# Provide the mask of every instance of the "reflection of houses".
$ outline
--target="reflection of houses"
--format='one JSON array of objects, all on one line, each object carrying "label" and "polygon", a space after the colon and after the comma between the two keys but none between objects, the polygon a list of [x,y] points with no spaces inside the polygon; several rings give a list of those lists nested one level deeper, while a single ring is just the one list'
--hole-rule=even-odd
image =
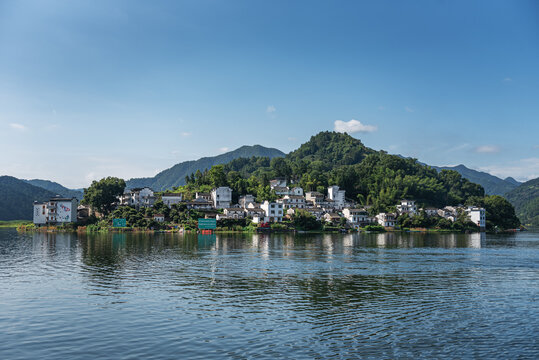
[{"label": "reflection of houses", "polygon": [[77,212],[78,200],[75,198],[62,198],[59,197],[53,198],[46,202],[34,202],[33,222],[37,225],[43,225],[48,224],[55,225],[67,223],[72,223],[77,221]]},{"label": "reflection of houses", "polygon": [[120,198],[120,205],[127,206],[132,206],[137,208],[142,207],[152,207],[155,201],[154,191],[148,187],[144,187],[142,188],[134,188],[124,193]]},{"label": "reflection of houses", "polygon": [[232,189],[228,187],[220,187],[213,189],[211,193],[211,197],[213,202],[213,206],[218,209],[226,208],[230,207],[232,199]]},{"label": "reflection of houses", "polygon": [[403,214],[415,215],[417,212],[417,208],[414,200],[401,200],[401,204],[396,206],[398,213],[402,215]]},{"label": "reflection of houses", "polygon": [[283,204],[274,202],[265,201],[265,202],[261,204],[261,208],[265,211],[265,218],[266,216],[268,222],[281,222],[284,214],[283,213]]},{"label": "reflection of houses", "polygon": [[485,210],[484,208],[476,207],[467,207],[466,211],[471,221],[477,225],[483,231],[486,227],[486,219]]},{"label": "reflection of houses", "polygon": [[164,204],[170,208],[172,204],[178,204],[182,201],[183,197],[182,194],[178,193],[164,193],[161,197],[162,200]]},{"label": "reflection of houses", "polygon": [[379,213],[376,217],[376,219],[379,225],[386,227],[393,227],[396,225],[396,221],[397,215],[393,213]]}]

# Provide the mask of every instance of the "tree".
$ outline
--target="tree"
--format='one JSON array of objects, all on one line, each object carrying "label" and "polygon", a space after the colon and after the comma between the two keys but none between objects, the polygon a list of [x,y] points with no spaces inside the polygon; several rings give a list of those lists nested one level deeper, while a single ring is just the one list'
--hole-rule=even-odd
[{"label": "tree", "polygon": [[82,203],[90,206],[105,215],[109,214],[118,200],[118,197],[123,194],[126,184],[124,180],[116,177],[108,177],[97,181],[93,181],[90,187],[84,190],[84,195]]}]

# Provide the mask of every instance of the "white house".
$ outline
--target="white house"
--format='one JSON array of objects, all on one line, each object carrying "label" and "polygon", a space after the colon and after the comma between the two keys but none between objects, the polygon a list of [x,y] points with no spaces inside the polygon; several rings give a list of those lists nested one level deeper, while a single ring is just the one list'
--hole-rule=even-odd
[{"label": "white house", "polygon": [[365,224],[369,223],[369,219],[367,211],[364,209],[357,209],[345,208],[343,211],[343,215],[347,220],[347,222],[357,229],[361,226],[365,225]]},{"label": "white house", "polygon": [[35,202],[34,205],[33,220],[35,225],[43,225],[48,224],[55,225],[67,223],[72,223],[77,221],[77,214],[78,200],[75,198],[62,198],[58,197],[56,198],[52,198],[46,202]]},{"label": "white house", "polygon": [[141,188],[134,188],[127,192],[123,194],[120,198],[120,205],[124,205],[138,207],[136,208],[143,207],[150,207],[154,205],[155,199],[154,192],[151,188],[147,187]]},{"label": "white house", "polygon": [[303,196],[293,195],[285,195],[282,199],[278,199],[277,202],[282,203],[284,208],[287,209],[293,208],[294,209],[298,208],[301,209],[305,208],[305,199]]},{"label": "white house", "polygon": [[306,200],[308,201],[312,201],[315,206],[320,206],[324,201],[324,195],[320,193],[315,191],[310,191],[312,192],[307,192],[305,195]]},{"label": "white house", "polygon": [[231,204],[232,198],[232,189],[228,187],[220,187],[212,190],[211,195],[213,203],[213,206],[218,209],[227,208],[229,208]]},{"label": "white house", "polygon": [[241,219],[245,217],[245,213],[243,208],[225,208],[224,210],[224,214],[227,218],[232,219]]},{"label": "white house", "polygon": [[438,209],[436,208],[431,207],[427,207],[427,208],[422,209],[428,217],[437,216],[438,214]]},{"label": "white house", "polygon": [[380,214],[376,215],[376,219],[379,225],[386,227],[393,227],[396,225],[396,221],[397,215],[393,213],[378,213]]},{"label": "white house", "polygon": [[290,190],[289,194],[291,195],[298,196],[303,196],[304,194],[304,192],[302,188],[300,187],[294,187]]},{"label": "white house", "polygon": [[162,214],[155,214],[153,217],[153,219],[157,222],[164,222],[165,220],[165,216]]},{"label": "white house", "polygon": [[265,211],[265,215],[268,219],[269,222],[281,222],[284,214],[283,213],[283,204],[274,202],[270,202],[266,200],[265,202],[261,204],[261,208]]},{"label": "white house", "polygon": [[484,208],[474,207],[467,207],[466,211],[471,221],[475,223],[482,231],[486,228],[486,217],[485,210]]},{"label": "white house", "polygon": [[199,199],[200,198],[208,201],[212,201],[212,198],[211,193],[200,192],[196,192],[195,199]]},{"label": "white house", "polygon": [[396,206],[397,210],[399,214],[403,214],[406,213],[410,215],[416,215],[417,213],[417,208],[414,200],[401,200],[401,204]]},{"label": "white house", "polygon": [[239,199],[239,205],[244,208],[248,208],[246,207],[251,203],[255,203],[255,196],[250,194],[246,194],[248,195],[241,196]]},{"label": "white house", "polygon": [[287,187],[287,183],[286,179],[282,178],[278,178],[276,179],[270,180],[270,187],[272,190],[277,187]]},{"label": "white house", "polygon": [[287,187],[282,187],[276,186],[278,187],[274,187],[273,190],[274,191],[276,195],[281,196],[288,195],[289,193],[289,188]]},{"label": "white house", "polygon": [[187,203],[187,209],[204,210],[209,210],[213,208],[213,203],[201,197],[188,202]]},{"label": "white house", "polygon": [[244,210],[246,217],[250,218],[259,217],[263,218],[265,216],[265,212],[262,208],[252,207],[247,207],[249,208],[245,208]]},{"label": "white house", "polygon": [[182,201],[183,197],[182,194],[178,193],[164,193],[161,197],[161,199],[165,205],[169,207],[169,208],[174,204],[178,204]]},{"label": "white house", "polygon": [[341,209],[344,207],[345,201],[345,190],[340,190],[339,186],[335,185],[328,187],[328,197],[329,199],[334,201],[335,208]]}]

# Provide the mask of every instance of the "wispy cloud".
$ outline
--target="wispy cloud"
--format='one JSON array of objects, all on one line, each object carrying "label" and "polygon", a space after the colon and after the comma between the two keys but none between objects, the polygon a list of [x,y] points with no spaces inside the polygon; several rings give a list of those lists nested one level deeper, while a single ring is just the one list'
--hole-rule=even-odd
[{"label": "wispy cloud", "polygon": [[385,109],[385,107],[383,106],[379,106],[378,109],[380,111],[384,111]]},{"label": "wispy cloud", "polygon": [[367,133],[376,131],[377,127],[373,125],[366,125],[357,120],[353,119],[347,122],[340,120],[336,120],[334,123],[334,131],[344,133],[344,132],[349,133],[367,132]]},{"label": "wispy cloud", "polygon": [[268,105],[266,109],[266,113],[271,114],[275,113],[277,110],[275,106],[273,105]]},{"label": "wispy cloud", "polygon": [[475,152],[478,153],[487,153],[485,154],[492,153],[497,153],[500,151],[500,147],[495,145],[482,145],[484,146],[479,146],[474,149]]},{"label": "wispy cloud", "polygon": [[10,123],[9,125],[11,129],[19,131],[26,131],[28,129],[25,125],[17,123]]},{"label": "wispy cloud", "polygon": [[461,144],[448,149],[447,152],[453,152],[457,151],[464,150],[470,147],[470,144],[466,143],[462,144]]},{"label": "wispy cloud", "polygon": [[181,135],[183,137],[188,137],[192,135],[192,133],[190,132],[181,132],[180,136]]},{"label": "wispy cloud", "polygon": [[294,141],[297,139],[294,137],[288,137],[288,139],[287,137],[288,141]]},{"label": "wispy cloud", "polygon": [[512,78],[508,77],[507,77],[503,79],[503,82],[508,83],[508,82],[512,82],[513,81]]},{"label": "wispy cloud", "polygon": [[504,178],[511,176],[516,179],[521,181],[525,181],[533,179],[539,177],[539,158],[535,157],[533,158],[527,158],[516,161],[506,165],[495,165],[480,167],[479,170],[487,172],[499,177]]},{"label": "wispy cloud", "polygon": [[412,113],[416,111],[414,109],[407,106],[404,108],[406,112]]},{"label": "wispy cloud", "polygon": [[222,147],[220,149],[219,147],[219,151],[222,153],[227,152],[230,150],[228,147]]}]

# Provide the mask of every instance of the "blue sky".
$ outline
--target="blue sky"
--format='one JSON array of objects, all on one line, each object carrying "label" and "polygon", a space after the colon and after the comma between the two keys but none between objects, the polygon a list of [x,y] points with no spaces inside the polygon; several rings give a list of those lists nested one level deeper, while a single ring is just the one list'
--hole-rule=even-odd
[{"label": "blue sky", "polygon": [[433,165],[462,164],[503,177],[512,176],[522,181],[539,175],[539,3],[532,1],[447,1],[368,2],[263,1],[6,1],[0,0],[0,152],[0,173],[23,178],[46,178],[71,187],[87,186],[91,180],[110,175],[126,178],[152,175],[178,162],[210,156],[248,144],[259,144],[289,152],[313,135],[322,130],[348,130],[370,147],[413,157]]}]

